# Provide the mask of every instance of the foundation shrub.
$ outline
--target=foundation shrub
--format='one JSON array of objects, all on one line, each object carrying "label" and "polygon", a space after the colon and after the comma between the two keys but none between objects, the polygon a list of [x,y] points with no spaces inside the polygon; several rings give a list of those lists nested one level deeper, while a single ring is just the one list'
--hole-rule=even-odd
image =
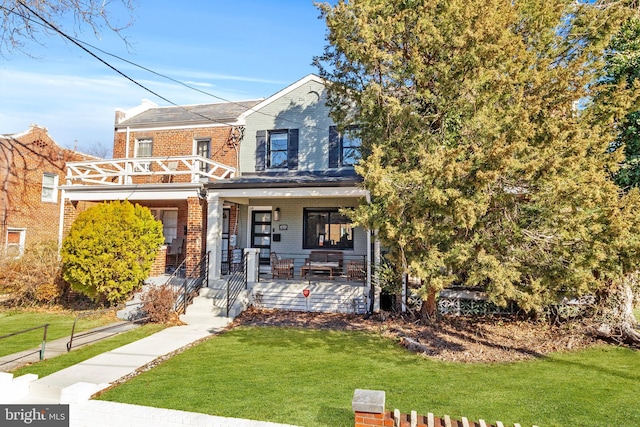
[{"label": "foundation shrub", "polygon": [[149,288],[144,294],[142,298],[143,305],[142,309],[148,318],[149,322],[165,324],[172,323],[176,323],[178,320],[178,316],[174,309],[175,305],[176,293],[170,286],[163,285]]}]

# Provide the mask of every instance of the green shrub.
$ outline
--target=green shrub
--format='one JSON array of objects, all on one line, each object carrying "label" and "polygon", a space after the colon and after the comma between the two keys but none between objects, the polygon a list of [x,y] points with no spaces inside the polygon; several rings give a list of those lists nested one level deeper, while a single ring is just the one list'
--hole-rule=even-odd
[{"label": "green shrub", "polygon": [[114,201],[100,204],[81,213],[73,224],[69,233],[63,242],[61,252],[63,267],[63,277],[70,285],[73,290],[83,294],[100,303],[115,304],[124,300],[134,291],[139,288],[149,273],[158,249],[164,241],[161,222],[155,220],[149,209],[127,202]]}]

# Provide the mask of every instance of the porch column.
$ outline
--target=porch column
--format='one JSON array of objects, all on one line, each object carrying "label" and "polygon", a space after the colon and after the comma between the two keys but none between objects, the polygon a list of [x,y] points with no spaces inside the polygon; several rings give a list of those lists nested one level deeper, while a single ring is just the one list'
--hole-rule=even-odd
[{"label": "porch column", "polygon": [[258,281],[259,273],[259,248],[245,248],[244,252],[246,255],[246,264],[247,283],[254,283]]},{"label": "porch column", "polygon": [[197,197],[187,197],[187,212],[188,216],[187,221],[186,248],[186,268],[187,272],[191,272],[198,264],[204,254],[203,249],[203,225],[204,215],[202,203],[202,200]]},{"label": "porch column", "polygon": [[207,233],[207,240],[206,244],[207,250],[210,254],[209,263],[209,279],[220,279],[222,251],[222,230],[223,208],[223,203],[217,194],[210,193],[208,197],[208,211],[207,222],[208,226]]}]

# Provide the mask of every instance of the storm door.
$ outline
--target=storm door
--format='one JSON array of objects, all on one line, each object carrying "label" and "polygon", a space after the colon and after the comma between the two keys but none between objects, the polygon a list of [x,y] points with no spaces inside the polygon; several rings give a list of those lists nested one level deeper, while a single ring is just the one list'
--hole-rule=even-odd
[{"label": "storm door", "polygon": [[224,208],[223,211],[222,236],[222,245],[221,264],[222,274],[227,274],[229,271],[229,243],[230,209],[228,208]]},{"label": "storm door", "polygon": [[252,241],[252,248],[260,248],[259,257],[259,265],[270,265],[271,233],[271,219],[272,211],[252,211],[252,233],[251,237]]}]

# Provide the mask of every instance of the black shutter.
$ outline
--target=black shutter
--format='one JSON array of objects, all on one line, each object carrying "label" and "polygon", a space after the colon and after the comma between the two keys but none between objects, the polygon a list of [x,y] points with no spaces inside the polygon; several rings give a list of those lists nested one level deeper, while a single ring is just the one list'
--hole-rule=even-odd
[{"label": "black shutter", "polygon": [[328,168],[335,168],[339,167],[340,157],[340,151],[339,134],[337,130],[336,126],[330,126],[329,131],[329,161]]},{"label": "black shutter", "polygon": [[256,132],[256,150],[255,154],[256,158],[255,171],[264,171],[266,167],[267,144],[266,141],[266,131],[262,130]]},{"label": "black shutter", "polygon": [[287,164],[289,170],[293,170],[298,169],[298,161],[299,129],[289,129],[288,134],[288,155]]}]

